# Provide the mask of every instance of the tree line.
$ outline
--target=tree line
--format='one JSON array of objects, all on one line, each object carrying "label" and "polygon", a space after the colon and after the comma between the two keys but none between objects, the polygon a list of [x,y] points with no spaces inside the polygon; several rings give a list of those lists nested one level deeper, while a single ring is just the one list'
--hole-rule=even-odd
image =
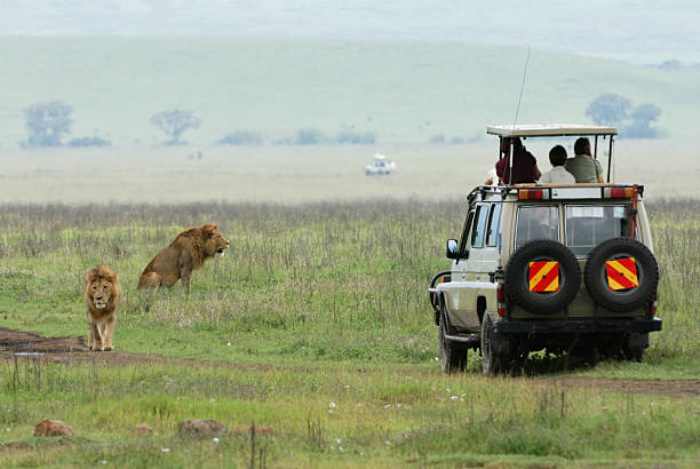
[{"label": "tree line", "polygon": [[[111,145],[111,141],[105,137],[97,135],[68,138],[72,131],[74,108],[63,101],[50,101],[33,104],[24,110],[25,124],[27,131],[27,139],[21,144],[26,147],[50,147],[67,146],[74,147],[107,146]],[[662,110],[654,104],[646,103],[634,106],[628,98],[617,94],[609,93],[599,96],[591,102],[585,111],[585,115],[598,124],[618,127],[622,138],[659,138],[663,133],[656,125]],[[224,145],[260,145],[266,143],[285,145],[355,144],[377,144],[377,135],[371,131],[358,131],[351,128],[343,128],[334,135],[329,135],[317,129],[311,128],[303,128],[296,131],[296,135],[267,141],[260,133],[249,130],[239,130],[228,133],[214,143]],[[172,109],[159,112],[151,116],[150,123],[164,135],[163,145],[179,145],[187,143],[184,137],[186,133],[200,127],[203,120],[190,110]],[[436,144],[461,144],[473,142],[477,139],[467,139],[436,134],[430,138],[429,143]]]}]

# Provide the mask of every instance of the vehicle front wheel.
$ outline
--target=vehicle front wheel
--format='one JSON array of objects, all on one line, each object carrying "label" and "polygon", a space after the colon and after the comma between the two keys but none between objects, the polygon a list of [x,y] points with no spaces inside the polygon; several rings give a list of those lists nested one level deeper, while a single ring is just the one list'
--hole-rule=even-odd
[{"label": "vehicle front wheel", "polygon": [[440,319],[440,323],[438,329],[438,349],[441,368],[444,373],[450,374],[464,371],[467,365],[468,354],[468,350],[464,344],[451,341],[446,338],[447,333],[446,328],[446,323],[444,315]]},{"label": "vehicle front wheel", "polygon": [[508,344],[505,338],[495,332],[493,323],[488,314],[484,314],[481,326],[481,344],[482,366],[483,373],[489,375],[494,375],[508,371],[510,364],[510,356]]}]

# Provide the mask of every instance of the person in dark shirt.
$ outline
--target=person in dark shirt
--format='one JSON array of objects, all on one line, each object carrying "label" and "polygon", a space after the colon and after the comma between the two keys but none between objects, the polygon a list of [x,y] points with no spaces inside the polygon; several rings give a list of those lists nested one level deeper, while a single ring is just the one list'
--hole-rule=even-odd
[{"label": "person in dark shirt", "polygon": [[[511,184],[534,183],[541,177],[541,173],[537,165],[537,159],[523,146],[520,137],[514,137],[512,138],[503,138],[501,144],[501,157],[497,163],[495,168],[501,184]],[[511,180],[510,176],[509,157],[512,142],[513,156],[511,164],[513,173]]]}]

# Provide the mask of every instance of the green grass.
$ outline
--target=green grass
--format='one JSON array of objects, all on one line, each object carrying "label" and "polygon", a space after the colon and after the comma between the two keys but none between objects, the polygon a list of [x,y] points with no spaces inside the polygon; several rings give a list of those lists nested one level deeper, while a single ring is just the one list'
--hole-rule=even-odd
[{"label": "green grass", "polygon": [[[204,119],[201,128],[184,136],[198,145],[209,145],[231,131],[245,129],[259,131],[270,140],[293,136],[298,128],[313,127],[332,135],[342,128],[376,132],[381,143],[425,142],[435,134],[470,138],[482,135],[485,124],[511,122],[520,85],[526,49],[445,42],[309,41],[240,40],[227,38],[65,37],[40,37],[0,36],[0,58],[5,86],[0,87],[0,145],[11,149],[26,138],[22,110],[34,102],[60,98],[75,107],[74,136],[104,135],[120,146],[161,143],[165,138],[148,122],[151,115],[164,109],[181,108],[194,110]],[[597,95],[612,92],[625,95],[635,103],[652,102],[663,109],[659,124],[672,137],[687,140],[695,137],[696,110],[700,104],[697,84],[700,71],[691,69],[668,73],[648,66],[533,50],[528,71],[528,80],[520,114],[520,122],[586,122],[585,109]]]},{"label": "green grass", "polygon": [[[561,362],[533,377],[488,379],[480,376],[478,356],[470,355],[469,371],[461,376],[442,376],[435,361],[435,332],[425,290],[430,274],[447,266],[442,256],[443,239],[459,234],[464,206],[458,202],[413,202],[367,202],[295,206],[228,204],[164,206],[5,206],[0,209],[0,321],[2,325],[54,335],[83,335],[87,332],[81,295],[83,271],[100,261],[118,270],[125,290],[115,338],[117,351],[143,355],[105,365],[101,360],[59,364],[28,360],[7,361],[0,365],[0,445],[0,458],[10,466],[87,466],[105,461],[109,467],[215,467],[246,466],[250,457],[250,436],[233,432],[218,443],[177,438],[177,423],[187,418],[215,418],[234,428],[254,423],[274,428],[272,435],[257,437],[270,467],[453,465],[654,465],[662,462],[691,467],[700,461],[699,399],[675,393],[641,394],[568,384],[566,379],[697,379],[700,354],[695,306],[699,301],[700,260],[696,240],[700,227],[695,200],[649,204],[662,274],[659,313],[665,320],[663,332],[654,335],[645,363],[608,362],[591,369],[562,370]],[[146,313],[145,300],[134,288],[139,274],[150,258],[186,226],[216,221],[232,242],[230,254],[195,273],[190,297],[178,288],[158,293]],[[31,427],[43,418],[60,418],[75,427],[75,438],[57,441],[31,437]],[[144,421],[156,430],[152,437],[135,437],[133,427]]]}]

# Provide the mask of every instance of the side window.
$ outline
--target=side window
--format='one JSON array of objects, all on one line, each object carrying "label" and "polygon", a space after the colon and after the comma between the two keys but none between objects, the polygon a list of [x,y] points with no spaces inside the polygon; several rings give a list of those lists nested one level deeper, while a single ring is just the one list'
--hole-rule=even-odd
[{"label": "side window", "polygon": [[486,234],[486,229],[490,206],[490,204],[478,204],[475,216],[475,223],[473,224],[471,238],[471,246],[475,248],[482,248],[484,245],[484,241]]},{"label": "side window", "polygon": [[491,247],[496,247],[498,244],[498,240],[502,203],[494,203],[492,206],[491,211],[486,238],[486,246]]},{"label": "side window", "polygon": [[474,218],[474,210],[469,209],[466,220],[463,228],[462,237],[460,241],[459,251],[460,255],[464,255],[467,245],[467,241],[471,230],[471,226],[473,222]]},{"label": "side window", "polygon": [[530,241],[546,239],[559,241],[559,206],[522,206],[518,208],[517,215],[516,240],[516,249]]}]

